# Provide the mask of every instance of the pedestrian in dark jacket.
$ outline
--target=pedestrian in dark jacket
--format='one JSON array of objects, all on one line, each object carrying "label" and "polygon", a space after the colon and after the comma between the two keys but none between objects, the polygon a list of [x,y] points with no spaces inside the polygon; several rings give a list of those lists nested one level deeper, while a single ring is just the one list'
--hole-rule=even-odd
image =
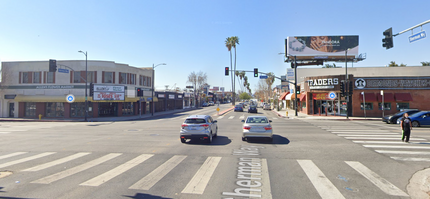
[{"label": "pedestrian in dark jacket", "polygon": [[412,129],[411,120],[408,116],[408,112],[407,114],[406,112],[401,120],[400,125],[402,129],[403,134],[402,137],[402,141],[409,142],[411,131]]}]

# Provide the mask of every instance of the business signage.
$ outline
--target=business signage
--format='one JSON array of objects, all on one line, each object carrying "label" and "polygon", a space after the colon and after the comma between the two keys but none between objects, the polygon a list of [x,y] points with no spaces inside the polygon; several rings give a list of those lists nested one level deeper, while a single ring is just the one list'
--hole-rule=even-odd
[{"label": "business signage", "polygon": [[359,36],[355,35],[350,35],[346,36],[303,36],[287,37],[287,53],[291,56],[296,56],[297,60],[306,59],[327,59],[345,57],[345,52],[348,48],[347,55],[350,56],[358,56],[359,42]]},{"label": "business signage", "polygon": [[97,101],[102,100],[125,100],[125,95],[124,93],[112,92],[94,92],[93,99],[93,100]]},{"label": "business signage", "polygon": [[184,97],[182,95],[178,95],[178,99],[182,99]]},{"label": "business signage", "polygon": [[289,80],[290,81],[295,79],[294,69],[288,68],[287,71],[287,80]]},{"label": "business signage", "polygon": [[308,80],[309,89],[333,89],[335,85],[338,85],[339,83],[339,79],[337,78],[322,78],[318,79],[314,79]]},{"label": "business signage", "polygon": [[219,87],[213,87],[212,91],[213,90],[214,91],[218,91],[219,89]]},{"label": "business signage", "polygon": [[169,99],[175,99],[175,95],[173,94],[169,94]]},{"label": "business signage", "polygon": [[313,93],[313,99],[316,100],[332,100],[329,96],[329,94],[327,93]]},{"label": "business signage", "polygon": [[225,87],[220,87],[220,91],[224,92],[225,91]]},{"label": "business signage", "polygon": [[94,91],[97,92],[125,92],[125,86],[114,86],[98,85],[94,85]]},{"label": "business signage", "polygon": [[190,93],[186,93],[185,92],[184,97],[190,97],[192,95]]},{"label": "business signage", "polygon": [[165,98],[165,94],[158,94],[158,98]]},{"label": "business signage", "polygon": [[360,78],[362,77],[356,77],[354,83],[355,89],[430,89],[430,77],[392,77],[376,78],[366,77]]}]

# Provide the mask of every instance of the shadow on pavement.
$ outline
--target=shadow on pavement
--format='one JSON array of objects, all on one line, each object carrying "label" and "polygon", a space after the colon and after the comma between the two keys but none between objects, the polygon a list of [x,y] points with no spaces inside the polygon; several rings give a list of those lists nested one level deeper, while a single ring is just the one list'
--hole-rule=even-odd
[{"label": "shadow on pavement", "polygon": [[160,197],[162,196],[157,196],[149,194],[142,193],[138,193],[133,196],[126,196],[122,195],[125,197],[136,199],[169,199],[171,198]]},{"label": "shadow on pavement", "polygon": [[206,143],[206,141],[204,140],[195,139],[187,140],[188,141],[184,144],[202,145],[226,145],[231,143],[231,139],[225,136],[219,136],[219,135],[215,138],[213,138],[212,143]]},{"label": "shadow on pavement", "polygon": [[259,143],[274,144],[285,145],[290,143],[290,140],[288,138],[278,135],[274,134],[273,137],[273,141],[271,142],[270,143],[269,139],[263,138],[247,138],[247,142],[250,143]]}]

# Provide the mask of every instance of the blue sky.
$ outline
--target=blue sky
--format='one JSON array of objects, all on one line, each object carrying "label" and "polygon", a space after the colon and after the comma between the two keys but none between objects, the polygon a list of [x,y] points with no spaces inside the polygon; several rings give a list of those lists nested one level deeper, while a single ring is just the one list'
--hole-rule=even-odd
[{"label": "blue sky", "polygon": [[[80,60],[86,57],[77,51],[88,51],[88,60],[106,60],[138,67],[149,67],[153,64],[166,63],[167,65],[156,67],[155,87],[161,89],[167,85],[185,88],[187,77],[192,71],[202,71],[208,75],[208,83],[212,86],[223,86],[228,90],[232,89],[230,77],[224,76],[224,67],[230,66],[229,53],[224,43],[227,37],[238,36],[240,43],[237,47],[237,69],[250,70],[257,68],[262,72],[273,72],[278,76],[284,75],[289,65],[283,62],[283,56],[277,54],[284,52],[284,39],[289,36],[336,35],[359,35],[359,53],[367,53],[367,59],[353,67],[384,66],[393,61],[417,67],[423,61],[430,61],[429,38],[409,44],[410,31],[394,38],[394,48],[387,50],[382,47],[382,32],[392,26],[394,34],[430,19],[428,12],[430,1],[426,0],[416,1],[412,4],[402,0],[382,1],[365,0],[361,1],[340,0],[336,1],[322,1],[318,0],[304,1],[205,0],[152,0],[125,0],[121,1],[93,0],[58,1],[50,0],[0,0],[0,61],[23,61],[55,59],[60,60]],[[251,86],[254,91],[259,79],[248,73]],[[424,30],[429,30],[430,24],[422,26]],[[274,84],[281,84],[278,79]],[[420,30],[415,28],[414,34]]]}]

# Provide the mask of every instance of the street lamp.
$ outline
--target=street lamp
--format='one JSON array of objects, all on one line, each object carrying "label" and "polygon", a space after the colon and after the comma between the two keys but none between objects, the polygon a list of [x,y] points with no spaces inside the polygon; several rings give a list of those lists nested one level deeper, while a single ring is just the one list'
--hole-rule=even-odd
[{"label": "street lamp", "polygon": [[82,53],[85,55],[86,59],[85,75],[85,122],[87,122],[88,112],[88,108],[87,93],[87,52],[79,51],[77,52]]},{"label": "street lamp", "polygon": [[152,106],[152,116],[153,116],[155,111],[154,108],[155,110],[154,106],[154,102],[153,97],[154,97],[154,93],[155,89],[154,91],[155,73],[155,68],[160,65],[166,65],[166,63],[160,63],[162,64],[158,64],[154,66],[154,63],[153,65],[152,69],[153,67],[152,82],[152,96],[151,100]]}]

